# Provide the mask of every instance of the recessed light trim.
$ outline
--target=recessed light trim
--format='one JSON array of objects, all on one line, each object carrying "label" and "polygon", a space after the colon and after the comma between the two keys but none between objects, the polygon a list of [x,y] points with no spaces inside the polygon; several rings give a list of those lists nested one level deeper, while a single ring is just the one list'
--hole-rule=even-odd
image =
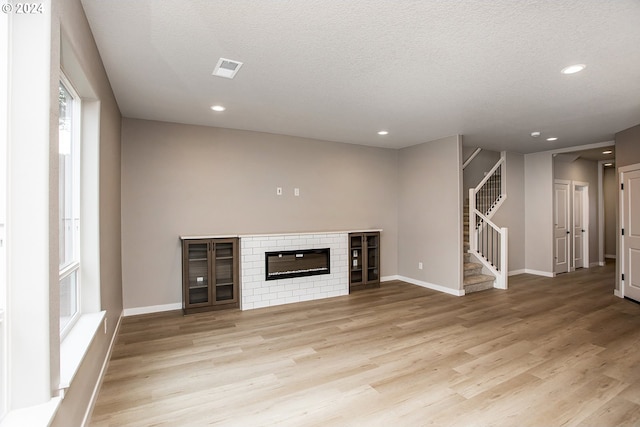
[{"label": "recessed light trim", "polygon": [[384,136],[389,134],[389,132],[385,130],[380,130],[382,131],[378,131],[377,134],[381,136]]},{"label": "recessed light trim", "polygon": [[531,137],[537,138],[538,137],[541,135],[541,132],[537,131],[535,131],[531,133]]},{"label": "recessed light trim", "polygon": [[613,166],[613,163],[605,163],[604,165],[605,167],[609,167]]},{"label": "recessed light trim", "polygon": [[550,137],[546,139],[546,140],[550,142],[558,140],[558,138],[556,137]]},{"label": "recessed light trim", "polygon": [[579,72],[585,69],[587,65],[583,64],[575,64],[566,67],[561,70],[561,73],[566,74],[574,74]]},{"label": "recessed light trim", "polygon": [[214,105],[210,107],[211,109],[212,110],[216,112],[222,112],[226,110],[226,107],[219,105]]},{"label": "recessed light trim", "polygon": [[614,152],[611,150],[605,150],[607,151],[603,151],[602,154],[611,154]]}]

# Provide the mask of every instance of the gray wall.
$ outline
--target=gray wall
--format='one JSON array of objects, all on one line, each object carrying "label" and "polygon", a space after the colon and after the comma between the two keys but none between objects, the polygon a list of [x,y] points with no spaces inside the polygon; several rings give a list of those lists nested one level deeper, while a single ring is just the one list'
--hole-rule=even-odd
[{"label": "gray wall", "polygon": [[521,272],[525,267],[525,210],[524,155],[517,153],[507,153],[506,166],[506,174],[507,198],[496,212],[492,219],[495,224],[501,227],[507,227],[509,232],[508,239],[508,268],[509,272]]},{"label": "gray wall", "polygon": [[[588,193],[589,201],[589,263],[598,262],[599,255],[598,210],[598,162],[580,159],[570,162],[554,160],[554,179],[561,179],[565,180],[587,182],[589,187]],[[573,200],[569,203],[573,206]]]},{"label": "gray wall", "polygon": [[496,163],[497,163],[500,158],[500,153],[488,150],[481,150],[478,154],[466,167],[463,172],[463,183],[464,199],[468,199],[468,193],[470,188],[475,188]]},{"label": "gray wall", "polygon": [[606,257],[617,257],[617,252],[616,240],[617,234],[618,202],[618,185],[616,171],[613,167],[604,168],[603,180],[604,212],[604,253]]},{"label": "gray wall", "polygon": [[[275,233],[382,228],[381,276],[397,275],[398,233],[398,151],[254,132],[129,119],[124,119],[122,130],[122,234],[124,307],[132,308],[181,303],[181,280],[180,235]],[[276,187],[283,187],[283,196],[276,196]],[[300,188],[300,197],[293,197],[294,188]]]},{"label": "gray wall", "polygon": [[629,165],[640,163],[640,124],[615,134],[616,153],[616,168],[618,168]]},{"label": "gray wall", "polygon": [[[402,149],[399,153],[399,237],[398,270],[400,275],[412,279],[452,289],[458,291],[462,286],[462,156],[461,137],[455,136]],[[423,270],[418,269],[418,262],[423,262]]]},{"label": "gray wall", "polygon": [[122,312],[121,232],[120,161],[120,138],[121,116],[95,43],[79,0],[57,2],[61,9],[59,23],[54,19],[53,26],[59,25],[68,40],[91,87],[100,100],[100,184],[99,206],[100,254],[101,308],[106,311],[108,327],[107,333],[97,333],[64,399],[52,424],[54,426],[76,426],[81,424],[97,381],[119,318]]},{"label": "gray wall", "polygon": [[552,155],[549,151],[539,153],[525,154],[524,159],[525,171],[524,175],[525,195],[525,240],[526,244],[525,255],[525,268],[534,273],[542,273],[546,275],[553,275],[553,168]]}]

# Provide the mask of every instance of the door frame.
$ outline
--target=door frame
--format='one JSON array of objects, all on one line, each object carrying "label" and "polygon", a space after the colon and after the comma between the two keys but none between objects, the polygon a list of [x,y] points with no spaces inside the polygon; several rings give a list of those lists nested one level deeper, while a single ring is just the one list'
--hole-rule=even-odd
[{"label": "door frame", "polygon": [[618,217],[618,231],[617,235],[618,241],[618,258],[619,262],[616,262],[616,279],[617,289],[614,290],[614,295],[624,298],[625,294],[625,283],[622,279],[622,274],[625,270],[625,251],[624,253],[625,236],[622,235],[621,231],[624,225],[624,195],[620,185],[624,182],[624,174],[640,170],[640,163],[630,165],[621,167],[618,168],[619,214]]},{"label": "door frame", "polygon": [[[583,264],[582,268],[590,268],[589,245],[590,210],[589,203],[589,182],[571,181],[571,199],[570,212],[571,226],[570,230],[571,242],[570,248],[571,256],[571,260],[570,271],[575,271],[575,237],[574,233],[575,227],[574,220],[575,222],[575,205],[575,191],[584,191],[582,218],[584,230],[582,238]],[[583,190],[577,190],[577,188],[581,188]]]},{"label": "door frame", "polygon": [[570,239],[572,235],[571,229],[572,227],[571,207],[572,189],[572,181],[561,179],[554,179],[553,202],[553,221],[554,225],[553,244],[553,275],[560,274],[556,271],[557,261],[557,249],[555,231],[555,215],[557,214],[556,195],[555,185],[559,184],[567,186],[567,192],[565,204],[566,204],[566,217],[565,219],[568,231],[566,239],[567,242],[565,255],[567,264],[567,272],[570,272],[572,263],[571,258],[571,248]]}]

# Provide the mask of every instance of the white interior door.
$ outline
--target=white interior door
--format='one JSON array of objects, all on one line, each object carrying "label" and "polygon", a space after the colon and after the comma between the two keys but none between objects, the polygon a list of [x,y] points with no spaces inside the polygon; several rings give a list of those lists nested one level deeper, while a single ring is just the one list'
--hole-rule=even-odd
[{"label": "white interior door", "polygon": [[563,273],[569,271],[569,237],[570,233],[569,216],[569,181],[556,180],[554,190],[554,273]]},{"label": "white interior door", "polygon": [[623,172],[622,177],[623,188],[622,195],[622,221],[624,233],[622,240],[623,264],[624,283],[623,292],[624,296],[640,302],[640,169],[627,172]]},{"label": "white interior door", "polygon": [[573,268],[588,268],[588,213],[589,209],[588,202],[588,186],[574,183],[573,200],[573,240]]}]

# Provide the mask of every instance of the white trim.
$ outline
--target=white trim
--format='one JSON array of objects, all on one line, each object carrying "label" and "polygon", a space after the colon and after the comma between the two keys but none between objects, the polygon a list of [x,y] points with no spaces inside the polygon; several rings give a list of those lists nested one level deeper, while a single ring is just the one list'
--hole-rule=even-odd
[{"label": "white trim", "polygon": [[617,233],[619,237],[619,242],[618,251],[621,255],[617,268],[616,281],[621,297],[625,297],[625,282],[620,276],[625,273],[625,253],[625,236],[620,234],[625,225],[625,218],[624,214],[625,210],[625,201],[624,192],[621,188],[621,184],[623,184],[625,178],[623,174],[640,170],[640,163],[629,165],[618,168],[618,183],[619,205],[619,221]]},{"label": "white trim", "polygon": [[555,273],[542,271],[538,270],[528,269],[524,269],[524,273],[536,275],[541,276],[548,277],[552,278],[555,277]]},{"label": "white trim", "polygon": [[526,273],[526,269],[519,269],[517,270],[513,270],[508,272],[508,276],[512,276],[517,275],[524,274]]},{"label": "white trim", "polygon": [[605,254],[604,257],[606,259],[617,259],[617,255],[615,254]]},{"label": "white trim", "polygon": [[621,291],[617,290],[619,289],[614,289],[614,296],[621,298],[625,298],[624,297],[621,292]]},{"label": "white trim", "polygon": [[36,426],[49,426],[55,415],[62,401],[62,397],[53,397],[47,402],[38,405],[30,406],[16,410],[9,411],[4,419],[0,423],[0,427],[13,427]]},{"label": "white trim", "polygon": [[61,390],[69,388],[90,346],[93,341],[106,314],[106,310],[96,313],[82,314],[74,326],[60,344],[60,382],[59,389]]},{"label": "white trim", "polygon": [[426,282],[410,278],[403,276],[398,276],[398,280],[400,280],[408,283],[427,288],[433,290],[445,293],[456,296],[463,296],[466,294],[463,288],[458,290],[447,287]]},{"label": "white trim", "polygon": [[113,350],[116,339],[118,335],[123,316],[123,312],[121,312],[109,345],[104,361],[94,388],[82,422],[81,427],[87,426],[90,420],[100,390],[102,385]]},{"label": "white trim", "polygon": [[605,247],[605,241],[604,206],[604,164],[608,161],[598,161],[598,181],[597,185],[598,193],[597,205],[598,219],[598,258],[599,262],[603,263],[606,256],[604,253]]},{"label": "white trim", "polygon": [[143,307],[125,308],[122,314],[126,317],[136,315],[154,313],[167,311],[178,310],[182,309],[182,303],[171,303],[173,304],[168,304],[149,306]]},{"label": "white trim", "polygon": [[394,275],[390,276],[385,276],[381,277],[380,281],[383,282],[385,282],[397,280],[401,280],[401,276],[397,275]]}]

